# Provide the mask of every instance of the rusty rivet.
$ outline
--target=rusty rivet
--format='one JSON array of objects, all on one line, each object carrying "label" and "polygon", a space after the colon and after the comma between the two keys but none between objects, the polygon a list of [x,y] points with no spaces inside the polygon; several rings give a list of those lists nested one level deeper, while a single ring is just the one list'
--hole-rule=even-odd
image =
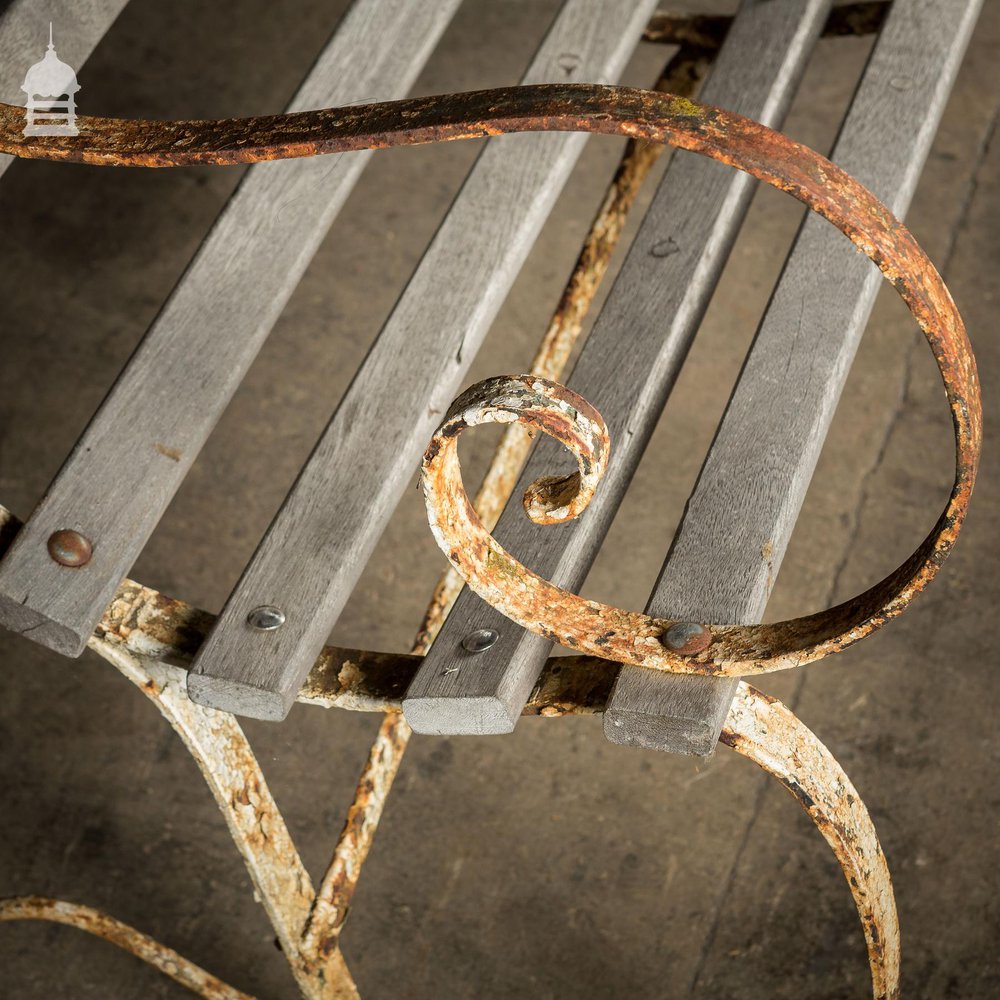
[{"label": "rusty rivet", "polygon": [[499,640],[499,634],[496,630],[490,629],[480,629],[472,632],[464,637],[461,644],[466,651],[474,653],[478,653],[486,650],[492,647]]},{"label": "rusty rivet", "polygon": [[661,639],[662,643],[670,650],[682,655],[693,655],[704,650],[711,644],[713,637],[710,629],[702,624],[689,622],[677,622],[665,631]]},{"label": "rusty rivet", "polygon": [[91,559],[93,550],[92,543],[83,534],[71,529],[61,529],[54,532],[47,541],[47,548],[50,556],[53,560],[61,565],[72,568],[84,567]]},{"label": "rusty rivet", "polygon": [[250,626],[260,631],[272,631],[281,627],[285,621],[285,613],[280,609],[273,606],[260,606],[250,611],[247,617],[247,621]]}]

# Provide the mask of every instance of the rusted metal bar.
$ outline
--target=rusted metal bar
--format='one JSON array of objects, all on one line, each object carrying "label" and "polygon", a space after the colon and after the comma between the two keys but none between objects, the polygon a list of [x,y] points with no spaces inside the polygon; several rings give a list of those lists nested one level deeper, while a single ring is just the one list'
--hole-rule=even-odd
[{"label": "rusted metal bar", "polygon": [[[712,52],[721,46],[732,20],[730,15],[700,15],[678,14],[660,10],[651,18],[643,35],[643,40],[649,42],[693,46]],[[869,0],[869,2],[848,3],[834,7],[831,11],[822,32],[824,37],[858,36],[874,33],[880,29],[892,0]]]},{"label": "rusted metal bar", "polygon": [[[525,493],[524,506],[529,519],[539,524],[559,524],[577,517],[587,506],[607,465],[610,442],[601,416],[581,397],[564,386],[529,375],[496,377],[474,385],[455,401],[425,454],[422,478],[430,526],[440,547],[478,595],[522,627],[581,652],[651,669],[718,676],[742,676],[804,665],[848,647],[899,614],[932,579],[954,543],[966,508],[978,457],[978,390],[970,355],[963,356],[964,327],[942,283],[930,308],[940,310],[926,325],[934,346],[941,346],[938,360],[953,408],[957,448],[956,480],[949,502],[931,534],[901,567],[863,594],[821,613],[767,625],[712,625],[659,618],[584,599],[544,580],[511,556],[481,524],[462,486],[456,440],[467,427],[484,423],[522,421],[561,441],[577,457],[579,472],[571,476],[539,478]],[[895,270],[891,257],[885,263],[902,286],[910,277]]]},{"label": "rusted metal bar", "polygon": [[45,920],[71,926],[104,939],[154,967],[162,973],[206,1000],[254,1000],[251,996],[228,985],[171,949],[117,919],[90,907],[61,900],[35,896],[0,899],[0,921],[27,920]]},{"label": "rusted metal bar", "polygon": [[[213,614],[130,580],[124,580],[95,633],[94,642],[119,647],[143,663],[154,661],[183,668],[190,663],[214,621]],[[393,718],[401,707],[402,698],[419,665],[421,654],[374,652],[327,645],[318,659],[298,696],[299,702],[326,708],[388,713]],[[551,717],[601,713],[609,695],[618,665],[606,659],[586,656],[550,657],[523,714]],[[20,521],[8,510],[0,505],[0,557],[20,527]],[[94,645],[102,655],[106,645]]]},{"label": "rusted metal bar", "polygon": [[[900,612],[933,575],[954,542],[966,508],[978,460],[981,432],[981,412],[975,367],[962,322],[939,275],[905,228],[864,188],[827,160],[761,127],[715,109],[705,109],[690,103],[689,116],[696,123],[684,137],[643,122],[643,130],[742,168],[795,195],[833,222],[892,279],[927,336],[941,370],[952,411],[957,446],[956,477],[949,503],[932,533],[898,571],[859,597],[820,614],[777,625],[713,627],[653,618],[579,600],[529,573],[483,531],[455,477],[458,462],[448,463],[456,435],[469,421],[469,415],[492,406],[488,395],[467,395],[461,399],[429,450],[424,477],[430,512],[442,547],[482,597],[521,625],[578,650],[637,665],[682,672],[739,675],[799,665],[848,646]],[[536,420],[561,419],[557,408],[536,407]],[[579,510],[587,503],[568,482],[567,500]],[[686,627],[700,639],[697,648],[673,633]],[[517,581],[517,587],[505,588],[502,579]],[[507,423],[515,410],[506,409]]]},{"label": "rusted metal bar", "polygon": [[893,891],[887,864],[870,816],[853,784],[829,751],[785,705],[741,682],[721,734],[721,741],[752,760],[783,783],[809,815],[836,855],[852,892],[865,935],[875,1000],[894,1000],[900,996],[900,935]]},{"label": "rusted metal bar", "polygon": [[[25,137],[14,127],[21,110],[0,105],[0,149],[19,155],[105,164],[165,165],[200,162],[228,163],[537,130],[586,130],[644,138],[679,146],[737,167],[793,195],[836,224],[893,281],[928,338],[945,381],[956,437],[956,479],[947,507],[930,535],[903,567],[861,596],[820,614],[775,625],[713,628],[707,650],[674,653],[658,641],[676,623],[584,602],[531,575],[478,527],[463,491],[460,504],[444,490],[437,495],[445,515],[438,517],[439,530],[460,526],[446,546],[461,564],[463,540],[476,538],[482,559],[489,553],[525,586],[514,594],[497,594],[499,610],[527,628],[559,636],[564,645],[631,664],[684,672],[746,674],[808,662],[856,641],[902,610],[911,597],[928,582],[955,541],[971,493],[981,445],[981,406],[975,365],[961,319],[939,275],[909,232],[870,192],[825,158],[769,129],[733,113],[657,92],[591,85],[540,85],[244,120],[191,123],[80,119],[81,137]],[[483,590],[494,591],[490,573],[468,561],[458,568],[480,580]],[[448,445],[437,437],[434,454],[447,455]],[[433,494],[434,474],[424,476]]]},{"label": "rusted metal bar", "polygon": [[[119,646],[134,657],[185,667],[190,663],[215,619],[210,613],[126,579],[95,633],[94,641]],[[303,703],[355,711],[396,713],[400,709],[402,698],[422,658],[417,654],[377,652],[328,646],[318,659],[297,699]],[[601,710],[618,666],[611,661],[586,656],[551,657],[525,714],[545,715],[591,713]]]},{"label": "rusted metal bar", "polygon": [[[210,614],[126,579],[95,633],[95,641],[106,641],[135,655],[178,663],[189,663],[214,619]],[[360,711],[397,711],[408,684],[416,670],[420,657],[412,654],[380,653],[331,646],[324,648],[299,696],[299,701]],[[610,679],[605,686],[600,677],[602,673],[611,678],[617,662],[600,656],[550,658],[526,712],[530,714],[571,714],[575,707],[590,712],[602,710],[601,694],[610,688]],[[16,518],[0,506],[0,556],[20,525]],[[593,684],[581,684],[576,669],[592,674]],[[581,702],[570,696],[569,691],[587,692]]]},{"label": "rusted metal bar", "polygon": [[[674,97],[604,87],[542,87],[454,96],[449,98],[237,122],[191,123],[114,123],[82,119],[83,142],[23,143],[14,130],[19,110],[0,106],[0,149],[20,155],[109,164],[170,165],[192,162],[239,162],[523,130],[580,128],[668,142],[729,162],[807,201],[838,225],[892,278],[925,329],[945,379],[958,442],[958,472],[951,498],[937,529],[908,563],[867,595],[896,595],[901,603],[880,608],[882,618],[896,612],[914,591],[929,580],[953,542],[964,514],[978,459],[980,424],[978,384],[961,322],[939,277],[906,231],[878,203],[831,164],[751,122]],[[166,628],[149,641],[144,625],[163,622],[164,608],[126,585],[125,605],[92,642],[97,649],[152,695],[190,746],[222,745],[225,759],[220,773],[204,770],[259,885],[280,934],[284,926],[293,970],[305,992],[314,984],[316,960],[295,948],[295,933],[315,943],[325,939],[313,933],[313,906],[294,869],[279,875],[256,863],[261,820],[273,805],[253,760],[237,788],[243,744],[224,724],[211,733],[221,714],[202,709],[196,719],[177,684],[178,673],[163,665],[160,682],[127,650],[127,643],[165,647],[164,638],[192,639]],[[532,379],[536,423],[581,450],[580,480],[547,481],[528,496],[536,518],[560,519],[583,508],[605,451],[596,414],[555,386],[539,394]],[[851,603],[799,622],[783,638],[793,645],[816,632],[818,623],[842,628],[859,609]],[[873,864],[859,868],[869,913],[877,901],[883,915],[892,895]],[[887,970],[895,960],[891,934],[873,918],[865,922],[870,951]],[[711,643],[760,657],[761,638],[729,635]],[[336,669],[336,683],[354,694],[362,668],[348,657]],[[549,697],[566,689],[561,677],[574,673],[565,660],[549,677]],[[495,407],[496,397],[473,399],[469,415],[474,422]],[[413,661],[362,653],[357,660],[381,667]],[[342,924],[344,907],[338,903],[336,878],[331,878],[330,914]],[[891,971],[875,979],[876,995],[893,996]],[[849,851],[856,842],[820,824],[835,846]],[[574,707],[570,697],[561,704],[540,705],[539,714],[564,714]],[[290,914],[281,909],[270,892],[291,889]],[[126,621],[149,612],[130,636],[126,622],[112,620],[123,611]],[[390,707],[367,694],[350,707]],[[748,742],[738,748],[764,758],[770,748]],[[752,739],[754,728],[737,724],[731,732]],[[451,415],[454,430],[470,421],[456,412]],[[581,657],[579,665],[589,670],[602,660]],[[834,786],[829,808],[838,808],[840,791]],[[869,615],[860,630],[881,624]],[[792,741],[790,759],[803,749]],[[343,965],[334,943],[330,956]],[[475,516],[463,494],[466,515]],[[781,654],[780,641],[769,650]]]},{"label": "rusted metal bar", "polygon": [[318,890],[310,921],[303,938],[304,946],[309,953],[324,956],[335,951],[356,887],[396,774],[412,732],[400,713],[391,711],[384,716],[360,779],[332,858]]},{"label": "rusted metal bar", "polygon": [[[888,873],[869,818],[855,789],[825,748],[784,706],[742,684],[723,732],[724,741],[778,777],[799,799],[834,850],[850,884],[864,925],[876,997],[894,997],[898,978],[898,929]],[[364,859],[357,847],[371,842],[372,824],[385,800],[391,776],[385,762],[401,758],[403,748],[391,742],[393,733],[408,732],[400,715],[386,715],[366,773],[382,775],[383,785],[364,787],[366,794],[356,802],[348,826],[352,850],[341,852],[342,862],[331,870],[319,893],[305,940],[309,952],[320,957],[334,949],[350,901],[345,889],[356,884],[357,870],[348,867],[349,859]],[[313,671],[301,699],[316,704],[372,711],[394,709],[419,658],[341,651],[339,657],[330,657]],[[613,674],[597,668],[602,662],[590,657],[551,658],[524,713],[549,717],[601,712],[610,693]],[[158,596],[147,596],[148,609],[139,617],[158,643],[174,634],[189,646],[205,613]],[[194,629],[179,624],[194,621]]]},{"label": "rusted metal bar", "polygon": [[[814,188],[817,168],[829,171],[832,165],[822,157],[802,153],[803,148],[762,125],[722,109],[647,90],[592,84],[538,84],[250,118],[189,121],[134,120],[78,116],[79,136],[23,136],[24,108],[0,103],[0,150],[22,158],[86,163],[98,166],[166,167],[199,164],[229,165],[537,131],[587,132],[647,139],[688,149],[738,167],[792,194]],[[783,151],[788,156],[760,159],[766,149]]]}]

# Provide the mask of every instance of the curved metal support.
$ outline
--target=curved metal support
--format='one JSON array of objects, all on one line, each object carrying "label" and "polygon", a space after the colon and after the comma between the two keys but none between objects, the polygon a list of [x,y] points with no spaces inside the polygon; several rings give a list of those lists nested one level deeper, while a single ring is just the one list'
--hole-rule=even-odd
[{"label": "curved metal support", "polygon": [[300,859],[258,763],[234,716],[197,705],[188,700],[183,669],[140,659],[119,644],[95,636],[88,645],[116,667],[155,703],[194,757],[223,814],[232,837],[244,859],[258,896],[272,923],[283,952],[303,996],[312,1000],[355,1000],[359,995],[338,948],[318,953],[302,945],[315,899],[312,883]]},{"label": "curved metal support", "polygon": [[[867,189],[819,155],[739,116],[676,98],[657,101],[653,92],[605,91],[604,118],[567,104],[555,125],[555,107],[540,111],[543,89],[554,101],[565,96],[562,88],[527,88],[493,93],[486,108],[483,94],[463,96],[497,131],[569,127],[611,132],[610,119],[626,134],[660,139],[731,164],[791,193],[839,227],[892,281],[925,333],[939,365],[952,412],[956,444],[955,480],[948,504],[931,533],[903,565],[865,593],[821,613],[768,625],[714,627],[651,617],[580,598],[536,576],[502,548],[482,525],[462,487],[455,439],[470,423],[519,421],[562,440],[581,464],[579,476],[536,483],[524,500],[529,517],[543,524],[569,520],[585,508],[607,460],[608,440],[600,418],[584,400],[557,384],[528,376],[493,379],[473,387],[456,400],[426,452],[423,475],[429,518],[440,547],[478,595],[523,627],[576,650],[620,662],[664,671],[739,676],[798,666],[846,648],[897,615],[932,578],[953,545],[965,513],[978,462],[981,440],[981,405],[975,364],[960,316],[940,276],[907,230]],[[459,113],[448,106],[435,126],[383,122],[391,132],[388,142],[453,137]],[[690,626],[704,641],[690,647],[670,642],[673,625]],[[581,88],[595,102],[601,88]],[[425,106],[407,114],[432,117]],[[625,102],[635,116],[626,123]],[[580,89],[567,87],[584,103]]]},{"label": "curved metal support", "polygon": [[[289,939],[305,909],[301,864],[247,742],[233,717],[188,703],[183,683],[183,668],[150,661],[152,657],[187,662],[213,622],[208,613],[125,580],[91,644],[135,682],[157,704],[191,748],[213,790],[270,915],[283,906],[283,888],[291,888],[291,914],[277,913]],[[890,880],[872,823],[853,785],[823,745],[786,707],[741,683],[721,739],[780,779],[810,814],[836,854],[851,887],[864,926],[876,999],[898,997],[899,935]],[[398,710],[401,695],[421,658],[417,655],[383,654],[327,647],[311,674],[298,700],[321,706],[386,713],[334,858],[301,929],[301,952],[328,959],[339,938],[353,886],[410,732]],[[550,659],[523,712],[549,717],[602,712],[614,679],[610,663],[591,657],[575,656]],[[267,841],[246,836],[260,824],[241,808],[239,790],[255,784],[257,817],[268,816],[266,827],[286,853],[266,851]],[[221,770],[214,762],[218,746],[208,732],[210,719],[219,725],[223,742],[248,771]],[[343,973],[332,981],[334,993],[305,992],[306,996],[357,997],[338,952],[334,950],[331,965]],[[6,919],[59,919],[42,906],[33,914],[9,901]],[[0,550],[19,522],[0,506]],[[303,975],[305,991],[321,985]]]},{"label": "curved metal support", "polygon": [[785,705],[741,682],[722,731],[721,741],[752,760],[784,784],[811,817],[838,859],[854,898],[865,934],[875,1000],[896,1000],[900,995],[900,934],[894,896],[888,868],[873,823],[854,785],[826,747]]},{"label": "curved metal support", "polygon": [[61,900],[35,896],[0,899],[0,922],[19,920],[46,920],[70,926],[102,938],[158,969],[162,973],[206,1000],[255,1000],[252,996],[231,987],[174,951],[128,925],[93,908]]}]

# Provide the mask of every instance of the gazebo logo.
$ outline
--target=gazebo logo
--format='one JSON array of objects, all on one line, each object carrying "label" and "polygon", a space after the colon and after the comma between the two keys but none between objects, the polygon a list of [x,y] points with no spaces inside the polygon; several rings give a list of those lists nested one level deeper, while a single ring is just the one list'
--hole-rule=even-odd
[{"label": "gazebo logo", "polygon": [[58,58],[52,39],[52,26],[50,21],[50,38],[44,58],[30,67],[21,88],[27,95],[25,136],[75,136],[79,134],[76,124],[75,93],[81,89],[74,70]]}]

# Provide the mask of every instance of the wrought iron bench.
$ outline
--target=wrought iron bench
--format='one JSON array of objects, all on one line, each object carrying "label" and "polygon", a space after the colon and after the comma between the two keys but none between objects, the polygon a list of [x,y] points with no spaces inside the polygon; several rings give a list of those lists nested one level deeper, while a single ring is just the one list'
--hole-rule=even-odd
[{"label": "wrought iron bench", "polygon": [[[979,9],[977,0],[853,4],[839,9],[821,0],[746,1],[734,19],[655,16],[652,0],[567,0],[517,89],[374,106],[404,98],[459,2],[413,6],[399,0],[357,0],[291,103],[288,117],[212,123],[126,122],[79,116],[79,137],[23,136],[24,108],[0,107],[0,151],[18,156],[140,166],[254,162],[35,512],[23,525],[1,508],[0,623],[69,657],[92,647],[152,698],[194,755],[222,810],[303,996],[356,996],[338,941],[351,897],[410,734],[507,734],[521,716],[603,712],[610,741],[681,753],[710,754],[721,739],[775,775],[804,805],[844,867],[863,925],[876,997],[899,995],[899,938],[889,873],[863,802],[829,752],[784,706],[740,681],[740,676],[809,662],[854,642],[895,614],[931,577],[957,535],[974,476],[979,440],[978,389],[961,322],[936,272],[894,217],[905,213]],[[532,130],[533,135],[489,141],[219,617],[125,579],[377,146]],[[759,624],[881,279],[866,254],[892,279],[928,336],[945,379],[959,444],[955,488],[935,531],[899,571],[856,600],[816,616],[764,627]],[[835,224],[810,214],[798,232],[644,615],[573,598],[595,558],[685,358],[748,207],[756,176],[791,192]],[[385,714],[329,869],[314,890],[235,715],[280,721],[295,701]],[[591,130],[632,138],[528,375],[488,380],[459,395],[472,362]],[[323,646],[422,454],[430,524],[450,561],[409,655]],[[821,32],[880,32],[830,159],[840,168],[752,122],[778,128]],[[34,896],[0,901],[0,919],[41,918],[70,923],[112,939],[203,996],[245,995],[131,928],[90,908]],[[665,142],[706,154],[670,161],[565,388],[559,385],[634,198]],[[461,486],[454,441],[466,425],[492,421],[509,425],[473,506]],[[677,45],[653,93],[607,88],[642,37]],[[0,18],[3,65],[18,67],[32,10],[18,0]],[[73,4],[77,34],[95,43],[124,3]],[[566,464],[555,441],[529,448],[538,429],[577,453],[579,472],[545,478]],[[580,655],[550,658],[553,641]],[[688,99],[711,65],[697,105]],[[571,530],[544,527],[582,515]],[[124,438],[134,460],[116,461]]]}]

